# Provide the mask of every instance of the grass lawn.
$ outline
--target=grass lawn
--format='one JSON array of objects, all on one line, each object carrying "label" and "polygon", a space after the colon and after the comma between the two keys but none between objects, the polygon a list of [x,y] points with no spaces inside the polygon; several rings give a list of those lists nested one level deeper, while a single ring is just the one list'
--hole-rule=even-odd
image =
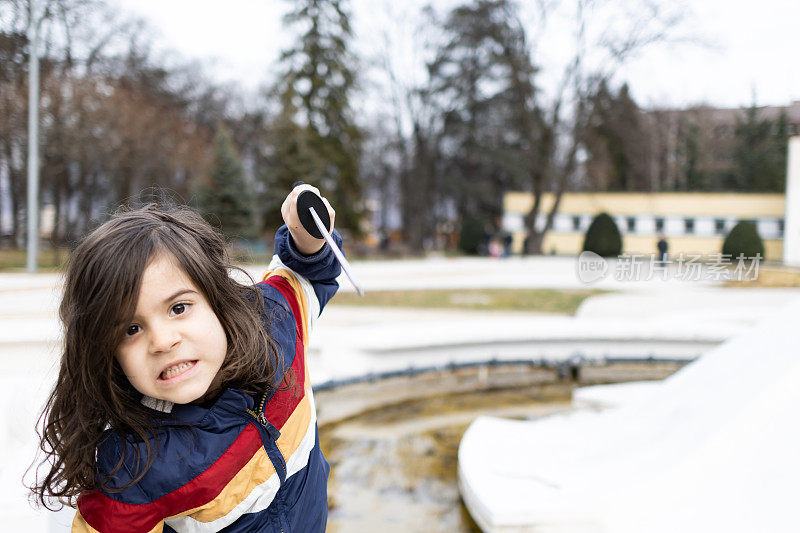
[{"label": "grass lawn", "polygon": [[484,310],[531,311],[572,315],[582,301],[587,297],[608,292],[596,290],[511,289],[473,289],[465,290],[458,289],[452,290],[373,291],[365,293],[365,297],[360,297],[353,293],[338,293],[332,301],[337,305],[393,307],[437,308]]},{"label": "grass lawn", "polygon": [[[62,264],[67,260],[69,253],[68,249],[54,249],[50,248],[44,249],[39,248],[37,259],[37,264],[41,272],[50,272],[57,271]],[[25,272],[27,261],[27,253],[25,249],[0,249],[0,271],[7,272]]]}]

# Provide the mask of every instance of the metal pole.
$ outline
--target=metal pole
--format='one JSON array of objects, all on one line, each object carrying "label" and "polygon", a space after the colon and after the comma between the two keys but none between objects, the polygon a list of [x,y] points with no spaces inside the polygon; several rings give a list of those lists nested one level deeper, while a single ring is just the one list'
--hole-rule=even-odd
[{"label": "metal pole", "polygon": [[36,0],[30,0],[30,19],[29,34],[30,42],[29,65],[28,154],[28,163],[27,220],[28,239],[27,244],[27,271],[34,274],[37,269],[39,210],[38,209],[39,163],[38,147],[39,143],[38,131],[39,115],[39,67],[38,48],[40,17],[37,9]]}]

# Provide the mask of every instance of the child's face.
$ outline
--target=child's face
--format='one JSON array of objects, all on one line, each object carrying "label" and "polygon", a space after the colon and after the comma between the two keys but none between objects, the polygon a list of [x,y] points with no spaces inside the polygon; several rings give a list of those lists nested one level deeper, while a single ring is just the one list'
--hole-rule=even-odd
[{"label": "child's face", "polygon": [[144,395],[180,404],[189,403],[200,398],[207,392],[221,367],[227,351],[226,335],[220,322],[205,297],[172,258],[163,254],[154,258],[144,271],[133,320],[127,329],[119,346],[116,356],[126,376],[135,389]]}]

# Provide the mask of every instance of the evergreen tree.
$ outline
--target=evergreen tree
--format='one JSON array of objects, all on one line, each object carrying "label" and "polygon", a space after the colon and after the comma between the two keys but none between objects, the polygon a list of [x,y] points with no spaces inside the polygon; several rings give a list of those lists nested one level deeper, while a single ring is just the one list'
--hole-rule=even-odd
[{"label": "evergreen tree", "polygon": [[616,223],[612,217],[604,212],[595,216],[585,234],[582,251],[591,251],[603,257],[614,257],[620,255],[622,248],[622,236]]},{"label": "evergreen tree", "polygon": [[785,187],[785,180],[788,134],[787,118],[783,112],[777,120],[763,119],[759,118],[759,109],[754,104],[744,111],[744,116],[738,120],[736,131],[735,170],[735,186],[737,190],[763,192],[782,192]]},{"label": "evergreen tree", "polygon": [[765,252],[763,241],[758,233],[755,223],[751,221],[739,221],[731,230],[724,240],[722,250],[722,254],[730,255],[731,259],[735,261],[741,254],[746,258],[752,258],[759,257],[764,258]]},{"label": "evergreen tree", "polygon": [[631,96],[627,84],[623,84],[616,95],[609,88],[605,80],[599,83],[595,93],[589,97],[589,114],[585,136],[585,143],[589,156],[587,163],[587,173],[589,189],[612,191],[625,191],[648,190],[650,186],[647,170],[648,147],[640,109]]},{"label": "evergreen tree", "polygon": [[[286,69],[278,85],[282,107],[282,121],[278,127],[290,130],[294,141],[276,148],[274,164],[285,168],[273,176],[278,182],[267,184],[267,188],[282,185],[297,178],[320,187],[321,192],[329,198],[337,213],[336,220],[337,227],[346,228],[356,235],[360,235],[360,222],[363,212],[359,166],[361,134],[355,123],[351,103],[356,81],[356,61],[350,50],[352,32],[345,0],[293,0],[293,10],[284,17],[287,25],[301,28],[301,34],[294,46],[282,54],[281,61]],[[303,174],[289,177],[291,172],[303,172]]]},{"label": "evergreen tree", "polygon": [[[517,83],[529,83],[534,70],[529,61],[519,61],[519,56],[525,53],[524,34],[512,24],[516,16],[515,6],[507,0],[480,0],[453,8],[444,25],[447,40],[439,47],[434,61],[428,65],[433,93],[443,114],[442,141],[446,166],[446,190],[456,201],[456,207],[462,220],[467,221],[473,218],[492,221],[500,218],[504,191],[522,188],[527,172],[526,159],[521,147],[523,136],[519,122],[519,92],[514,90]],[[514,70],[511,61],[517,61],[526,69],[524,74]]]},{"label": "evergreen tree", "polygon": [[[301,179],[316,185],[313,178],[315,170],[322,165],[309,145],[310,135],[308,128],[295,123],[294,118],[297,113],[297,108],[292,102],[296,95],[291,86],[281,95],[282,106],[280,113],[271,127],[269,143],[272,149],[267,159],[267,169],[261,179],[268,184],[261,202],[264,228],[269,234],[283,224],[281,206],[293,183]],[[339,224],[339,210],[337,205],[337,227]]]},{"label": "evergreen tree", "polygon": [[678,143],[678,154],[682,172],[685,180],[685,190],[692,191],[700,191],[709,190],[705,173],[701,168],[700,163],[702,152],[700,144],[701,134],[700,126],[696,123],[691,121],[681,122]]},{"label": "evergreen tree", "polygon": [[765,179],[762,185],[765,190],[777,192],[784,192],[786,187],[786,176],[788,161],[789,125],[787,116],[785,111],[781,111],[780,115],[774,124],[773,135],[773,141],[770,148],[768,158],[769,164],[768,166],[769,170],[764,174]]},{"label": "evergreen tree", "polygon": [[198,189],[196,194],[198,206],[204,217],[213,225],[219,227],[228,238],[248,238],[254,235],[254,211],[250,194],[245,180],[243,168],[239,157],[226,130],[221,126],[217,131],[215,153],[210,171],[205,181]]}]

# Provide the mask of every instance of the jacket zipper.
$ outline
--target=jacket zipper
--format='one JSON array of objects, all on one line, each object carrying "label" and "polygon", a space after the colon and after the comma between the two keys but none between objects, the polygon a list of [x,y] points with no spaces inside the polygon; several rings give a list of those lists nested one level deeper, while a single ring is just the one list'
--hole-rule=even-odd
[{"label": "jacket zipper", "polygon": [[[267,399],[268,393],[264,393],[259,404],[257,412],[250,409],[246,410],[264,429],[268,431],[269,423],[264,414],[264,409]],[[286,468],[284,465],[284,478],[287,474]],[[278,451],[279,456],[281,451]],[[275,464],[276,468],[279,466]]]},{"label": "jacket zipper", "polygon": [[264,409],[267,397],[267,393],[264,393],[260,402],[257,412],[255,412],[251,409],[247,409],[247,412],[255,418],[260,424],[266,428],[268,422],[264,414]]},{"label": "jacket zipper", "polygon": [[[257,412],[250,409],[245,410],[266,430],[269,423],[264,414],[264,409],[266,402],[267,396],[266,392],[262,397],[258,407]],[[283,525],[280,523],[280,529],[281,533],[284,533]],[[287,472],[286,472],[284,468],[284,477]]]}]

